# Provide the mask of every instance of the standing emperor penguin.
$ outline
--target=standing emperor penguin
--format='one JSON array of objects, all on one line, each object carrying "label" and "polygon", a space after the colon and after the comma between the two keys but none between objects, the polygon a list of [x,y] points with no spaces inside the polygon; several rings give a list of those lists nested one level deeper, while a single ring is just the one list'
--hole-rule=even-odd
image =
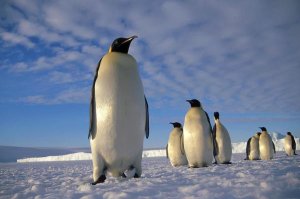
[{"label": "standing emperor penguin", "polygon": [[297,155],[296,152],[296,143],[294,137],[291,132],[287,132],[287,134],[285,138],[284,139],[284,148],[287,155],[290,156]]},{"label": "standing emperor penguin", "polygon": [[259,140],[261,133],[259,132],[258,131],[255,135],[248,139],[246,149],[246,159],[244,160],[258,160],[260,159],[259,144]]},{"label": "standing emperor penguin", "polygon": [[261,131],[262,130],[261,134],[259,138],[259,143],[260,159],[263,160],[268,160],[273,159],[273,157],[275,150],[275,146],[272,140],[270,135],[268,133],[266,128],[264,127],[260,127]]},{"label": "standing emperor penguin", "polygon": [[213,139],[214,139],[216,144],[215,153],[216,153],[215,156],[216,163],[221,164],[230,164],[232,153],[232,149],[230,136],[227,130],[224,125],[220,122],[219,116],[219,112],[214,112],[214,119],[215,123],[213,129]]},{"label": "standing emperor penguin", "polygon": [[200,102],[195,99],[187,100],[191,106],[190,110],[186,113],[185,118],[183,132],[184,143],[184,147],[189,167],[192,168],[203,167],[211,165],[213,160],[213,141],[212,130],[209,118],[207,113],[203,109]]},{"label": "standing emperor penguin", "polygon": [[106,178],[106,172],[110,172],[112,176],[121,176],[126,177],[124,173],[127,169],[135,170],[134,178],[140,177],[142,172],[141,165],[143,145],[143,137],[145,133],[147,139],[149,135],[149,121],[148,104],[144,92],[142,82],[140,78],[136,61],[128,52],[131,41],[138,36],[133,36],[128,38],[119,38],[113,41],[107,54],[102,57],[98,64],[95,75],[92,88],[90,106],[90,121],[89,136],[91,148],[93,165],[93,185],[104,182]]},{"label": "standing emperor penguin", "polygon": [[168,142],[166,149],[167,158],[169,158],[171,165],[175,167],[178,166],[187,165],[187,160],[184,152],[183,141],[183,131],[182,126],[180,123],[176,122],[172,123],[173,127],[174,127],[170,134]]}]

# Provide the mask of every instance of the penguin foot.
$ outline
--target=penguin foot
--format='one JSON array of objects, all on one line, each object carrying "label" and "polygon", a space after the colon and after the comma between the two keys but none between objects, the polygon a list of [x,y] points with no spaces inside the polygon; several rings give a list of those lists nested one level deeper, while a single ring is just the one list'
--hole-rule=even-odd
[{"label": "penguin foot", "polygon": [[126,173],[122,173],[121,177],[123,178],[127,178],[128,177],[124,174]]},{"label": "penguin foot", "polygon": [[230,162],[225,162],[222,164],[233,164]]},{"label": "penguin foot", "polygon": [[136,173],[135,172],[134,178],[140,178],[140,176]]},{"label": "penguin foot", "polygon": [[192,166],[188,166],[188,168],[199,168],[199,167],[195,165],[190,165]]},{"label": "penguin foot", "polygon": [[106,181],[106,176],[105,175],[101,175],[98,179],[98,180],[92,183],[91,184],[91,185],[95,185],[99,183],[104,183],[105,179]]}]

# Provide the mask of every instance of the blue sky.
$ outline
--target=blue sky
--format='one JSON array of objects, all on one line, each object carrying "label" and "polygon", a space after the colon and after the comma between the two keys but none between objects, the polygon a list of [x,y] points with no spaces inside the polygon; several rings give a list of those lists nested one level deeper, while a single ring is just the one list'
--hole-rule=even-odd
[{"label": "blue sky", "polygon": [[190,108],[185,99],[199,98],[213,123],[213,111],[219,111],[221,120],[229,131],[233,142],[245,141],[257,131],[259,126],[266,126],[269,131],[275,131],[284,134],[290,130],[295,136],[300,137],[300,38],[300,2],[296,0],[278,1],[113,1],[88,0],[84,1],[41,1],[3,0],[0,5],[0,145],[52,147],[88,147],[89,103],[91,85],[98,60],[106,53],[112,41],[118,37],[136,35],[140,37],[133,41],[129,53],[136,57],[150,108],[150,138],[144,141],[144,148],[162,147],[166,145],[169,133],[172,128],[169,122],[183,122],[185,113]]}]

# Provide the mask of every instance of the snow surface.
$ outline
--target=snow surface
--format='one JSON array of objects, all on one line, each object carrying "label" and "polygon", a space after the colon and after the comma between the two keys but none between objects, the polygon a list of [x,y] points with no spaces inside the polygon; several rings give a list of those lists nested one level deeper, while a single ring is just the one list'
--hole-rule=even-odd
[{"label": "snow surface", "polygon": [[[185,166],[174,168],[165,157],[143,158],[142,163],[143,173],[140,179],[128,178],[116,178],[108,176],[107,180],[102,184],[98,184],[94,186],[90,185],[92,181],[92,163],[90,160],[80,161],[58,162],[12,163],[4,163],[0,164],[0,198],[6,199],[7,198],[76,198],[88,199],[95,198],[115,199],[122,198],[204,198],[202,199],[225,198],[299,198],[300,192],[300,155],[291,157],[286,156],[283,152],[278,152],[273,160],[269,161],[244,161],[245,154],[233,154],[231,165],[214,165],[204,168],[190,169]],[[132,176],[133,174],[127,173]]]}]

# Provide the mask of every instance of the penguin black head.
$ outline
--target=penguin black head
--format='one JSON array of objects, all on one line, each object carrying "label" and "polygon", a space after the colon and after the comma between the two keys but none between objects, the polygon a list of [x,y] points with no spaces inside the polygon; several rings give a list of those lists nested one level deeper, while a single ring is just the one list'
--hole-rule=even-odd
[{"label": "penguin black head", "polygon": [[261,134],[261,132],[257,132],[257,135],[260,136]]},{"label": "penguin black head", "polygon": [[268,130],[264,127],[259,127],[262,131],[266,131]]},{"label": "penguin black head", "polygon": [[287,132],[287,135],[291,135],[291,132]]},{"label": "penguin black head", "polygon": [[181,123],[175,122],[174,123],[170,122],[170,124],[172,124],[174,128],[178,127],[176,128],[181,128],[182,127]]},{"label": "penguin black head", "polygon": [[219,119],[219,112],[214,112],[214,117],[216,120]]},{"label": "penguin black head", "polygon": [[118,52],[127,54],[132,40],[138,37],[136,36],[132,36],[128,38],[118,38],[114,40],[110,47],[109,52]]},{"label": "penguin black head", "polygon": [[191,107],[201,107],[201,103],[196,99],[191,99],[193,100],[185,100],[190,103]]}]

